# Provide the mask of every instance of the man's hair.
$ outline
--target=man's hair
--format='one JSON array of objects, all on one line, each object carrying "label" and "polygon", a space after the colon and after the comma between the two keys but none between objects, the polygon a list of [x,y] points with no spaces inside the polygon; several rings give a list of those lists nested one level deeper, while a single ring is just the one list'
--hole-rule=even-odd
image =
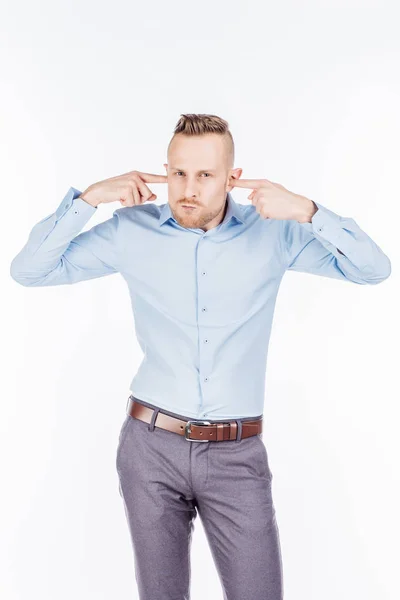
[{"label": "man's hair", "polygon": [[169,147],[176,134],[181,134],[189,136],[199,136],[212,133],[220,135],[224,137],[227,150],[229,166],[233,168],[234,160],[234,143],[232,135],[230,131],[228,122],[220,117],[210,114],[181,114],[173,132],[174,134],[168,146]]}]

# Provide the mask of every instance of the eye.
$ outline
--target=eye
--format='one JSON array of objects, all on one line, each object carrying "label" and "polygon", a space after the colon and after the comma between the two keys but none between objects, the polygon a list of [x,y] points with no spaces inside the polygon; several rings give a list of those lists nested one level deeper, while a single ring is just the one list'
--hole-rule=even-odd
[{"label": "eye", "polygon": [[175,174],[182,173],[182,171],[181,171],[179,171]]},{"label": "eye", "polygon": [[206,175],[210,175],[210,173],[203,173]]}]

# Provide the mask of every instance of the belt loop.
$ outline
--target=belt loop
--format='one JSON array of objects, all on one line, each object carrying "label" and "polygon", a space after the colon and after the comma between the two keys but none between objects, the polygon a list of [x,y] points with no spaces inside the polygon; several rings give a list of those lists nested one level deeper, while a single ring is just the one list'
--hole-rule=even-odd
[{"label": "belt loop", "polygon": [[237,436],[235,441],[238,442],[241,440],[242,434],[242,421],[240,420],[236,420],[237,426]]},{"label": "belt loop", "polygon": [[148,426],[148,430],[150,431],[154,431],[155,423],[156,419],[160,409],[159,408],[155,408],[152,415],[151,420]]},{"label": "belt loop", "polygon": [[219,441],[223,441],[224,439],[224,424],[222,423],[217,423],[216,426],[216,440]]}]

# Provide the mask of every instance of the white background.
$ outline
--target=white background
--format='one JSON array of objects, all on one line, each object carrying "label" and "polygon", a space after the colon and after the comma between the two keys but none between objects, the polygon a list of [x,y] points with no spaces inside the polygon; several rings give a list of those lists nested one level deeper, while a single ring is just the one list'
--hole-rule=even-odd
[{"label": "white background", "polygon": [[[54,211],[71,185],[83,191],[91,183],[135,169],[165,174],[166,148],[181,113],[215,113],[228,121],[236,144],[236,167],[243,167],[243,178],[267,178],[323,204],[340,215],[354,218],[392,260],[392,275],[383,284],[367,286],[295,272],[286,273],[279,292],[269,350],[263,436],[273,473],[273,493],[283,555],[285,600],[397,600],[400,596],[399,577],[399,323],[398,230],[399,222],[400,48],[398,3],[385,1],[269,2],[171,2],[17,1],[1,3],[1,223],[2,355],[0,441],[1,471],[0,520],[0,596],[7,600],[101,600],[137,598],[130,541],[115,469],[115,454],[131,380],[141,361],[126,284],[118,274],[69,286],[25,289],[9,276],[9,266],[35,223]],[[197,517],[192,548],[192,600],[223,597],[200,521]],[[84,229],[110,217],[117,204],[101,206]],[[233,199],[246,205],[250,190],[235,189]],[[167,202],[167,188],[156,184],[157,203]]]}]

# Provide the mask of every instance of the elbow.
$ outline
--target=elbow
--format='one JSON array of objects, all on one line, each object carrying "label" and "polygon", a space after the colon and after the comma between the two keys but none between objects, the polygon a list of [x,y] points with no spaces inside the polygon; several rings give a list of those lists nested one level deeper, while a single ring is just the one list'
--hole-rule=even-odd
[{"label": "elbow", "polygon": [[29,281],[27,278],[15,271],[11,271],[10,269],[10,272],[11,278],[19,284],[25,287],[28,287],[29,285]]},{"label": "elbow", "polygon": [[12,279],[22,286],[27,287],[31,286],[35,283],[36,279],[34,275],[25,269],[26,270],[21,270],[21,262],[16,256],[11,263],[9,272]]},{"label": "elbow", "polygon": [[391,274],[391,262],[389,258],[384,254],[379,264],[379,268],[367,267],[362,270],[365,276],[365,283],[373,285],[380,283],[388,279]]},{"label": "elbow", "polygon": [[10,266],[10,275],[12,279],[21,285],[25,286],[27,285],[26,280],[19,271],[17,267],[16,260],[17,259],[13,259]]}]

